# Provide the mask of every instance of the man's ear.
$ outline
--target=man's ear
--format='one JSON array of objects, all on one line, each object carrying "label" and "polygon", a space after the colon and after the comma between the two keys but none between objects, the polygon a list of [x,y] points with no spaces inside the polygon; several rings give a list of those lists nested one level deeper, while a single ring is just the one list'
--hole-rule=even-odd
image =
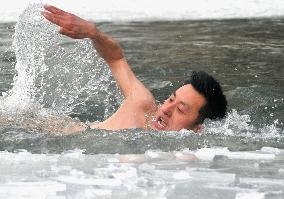
[{"label": "man's ear", "polygon": [[195,127],[193,129],[194,132],[196,133],[200,133],[203,127],[201,124],[199,124],[195,125]]}]

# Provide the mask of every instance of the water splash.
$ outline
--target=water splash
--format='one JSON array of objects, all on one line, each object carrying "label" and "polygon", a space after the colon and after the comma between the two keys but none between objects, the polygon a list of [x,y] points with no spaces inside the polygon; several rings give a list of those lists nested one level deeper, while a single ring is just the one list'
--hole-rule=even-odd
[{"label": "water splash", "polygon": [[98,55],[89,40],[69,40],[57,33],[57,27],[46,20],[41,16],[40,12],[42,9],[42,4],[30,4],[23,12],[20,16],[15,28],[15,32],[13,46],[16,56],[17,62],[15,67],[17,74],[14,79],[13,88],[5,94],[5,98],[1,100],[1,112],[17,113],[40,111],[43,107],[60,114],[74,114],[86,111],[91,106],[93,111],[98,106],[104,111],[103,118],[107,117],[113,113],[122,98],[107,66],[104,62]]},{"label": "water splash", "polygon": [[256,126],[251,123],[250,115],[242,114],[238,113],[237,110],[233,109],[227,115],[227,117],[222,120],[218,121],[216,121],[206,120],[204,126],[205,126],[204,131],[203,133],[207,134],[216,135],[233,136],[250,138],[255,139],[261,138],[266,139],[275,138],[279,138],[283,137],[284,133],[282,129],[277,127],[277,122],[275,122],[269,125],[270,124],[265,124]]}]

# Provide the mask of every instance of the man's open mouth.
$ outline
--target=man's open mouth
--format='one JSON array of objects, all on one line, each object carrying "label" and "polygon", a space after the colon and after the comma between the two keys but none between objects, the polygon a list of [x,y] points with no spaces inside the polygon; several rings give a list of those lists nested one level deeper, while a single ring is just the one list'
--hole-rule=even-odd
[{"label": "man's open mouth", "polygon": [[159,118],[158,116],[157,122],[158,126],[156,126],[160,129],[165,129],[167,126],[167,124],[165,120],[160,116]]}]

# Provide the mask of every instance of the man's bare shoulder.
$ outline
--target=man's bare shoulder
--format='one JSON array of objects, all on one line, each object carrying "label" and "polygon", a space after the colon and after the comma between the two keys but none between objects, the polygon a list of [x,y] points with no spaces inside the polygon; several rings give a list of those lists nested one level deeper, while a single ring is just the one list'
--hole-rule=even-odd
[{"label": "man's bare shoulder", "polygon": [[155,99],[149,90],[142,89],[140,93],[136,92],[126,98],[123,103],[117,111],[109,118],[102,122],[98,124],[93,124],[92,123],[91,128],[98,128],[110,130],[116,130],[130,128],[145,128],[146,126],[146,120],[145,115],[156,111],[156,108]]},{"label": "man's bare shoulder", "polygon": [[136,109],[141,109],[146,112],[153,111],[155,111],[157,107],[155,98],[154,97],[152,93],[148,89],[144,87],[145,88],[138,91],[140,92],[135,92],[135,94],[134,94],[129,97],[131,102],[132,103],[138,108]]}]

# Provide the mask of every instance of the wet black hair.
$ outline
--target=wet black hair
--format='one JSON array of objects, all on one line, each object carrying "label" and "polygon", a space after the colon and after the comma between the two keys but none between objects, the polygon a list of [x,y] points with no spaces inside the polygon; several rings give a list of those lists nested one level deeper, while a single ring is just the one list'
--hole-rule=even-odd
[{"label": "wet black hair", "polygon": [[199,111],[199,116],[196,122],[198,124],[199,124],[203,123],[206,118],[213,119],[219,119],[223,118],[226,114],[227,106],[227,101],[225,96],[219,83],[210,75],[203,71],[193,71],[189,80],[185,81],[183,85],[190,84],[193,86],[196,91],[205,97],[206,101],[206,103]]}]

